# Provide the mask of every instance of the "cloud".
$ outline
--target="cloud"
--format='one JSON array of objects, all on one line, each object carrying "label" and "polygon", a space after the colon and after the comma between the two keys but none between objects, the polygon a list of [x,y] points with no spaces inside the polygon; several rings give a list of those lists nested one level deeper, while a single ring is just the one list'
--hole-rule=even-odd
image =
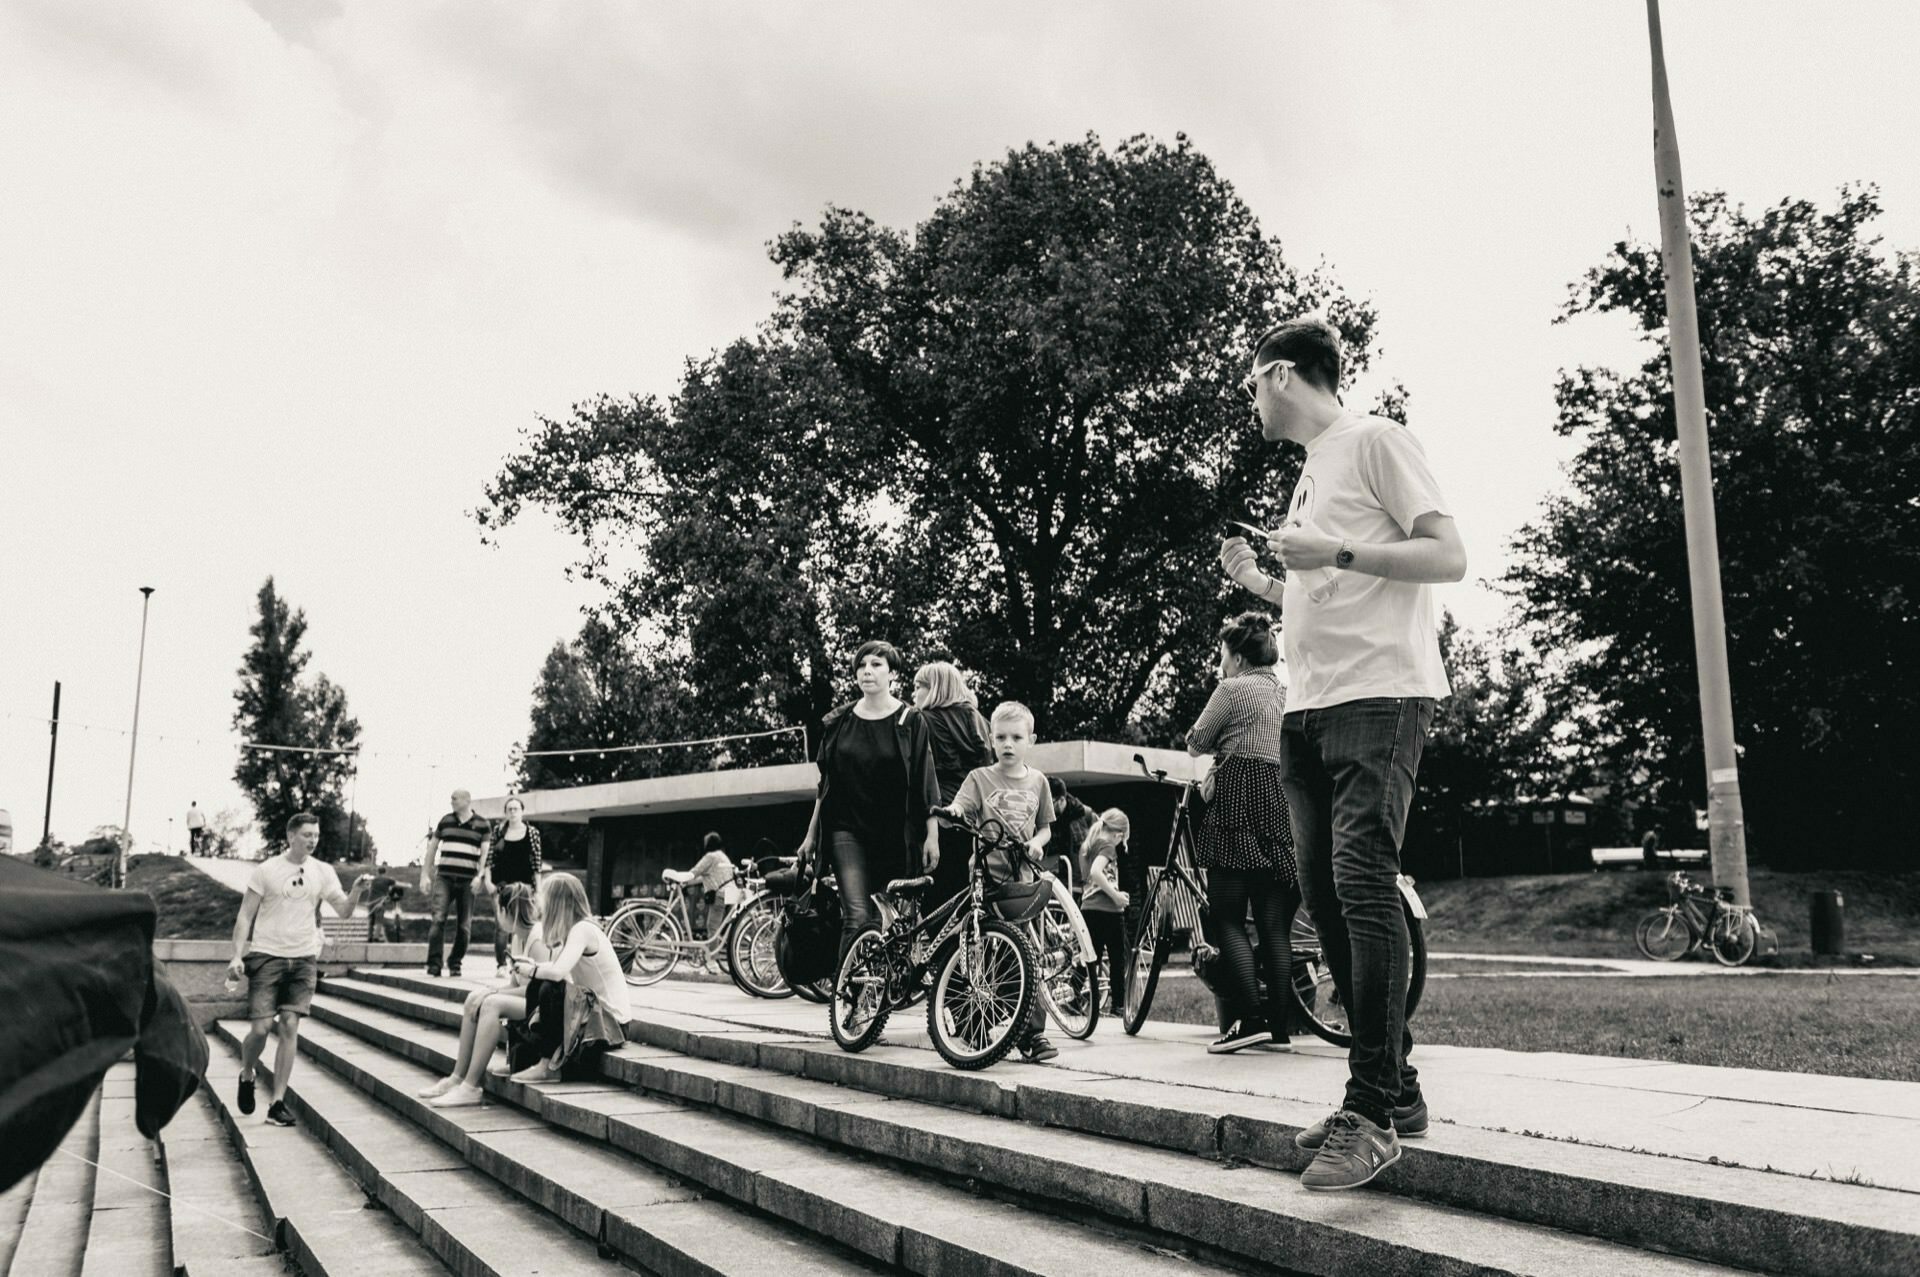
[{"label": "cloud", "polygon": [[142,85],[158,88],[177,102],[204,110],[216,107],[224,97],[224,82],[216,54],[194,39],[195,31],[185,24],[170,19],[168,8],[77,0],[15,0],[8,8],[31,46],[60,60],[69,69],[97,79],[121,82],[136,93]]}]

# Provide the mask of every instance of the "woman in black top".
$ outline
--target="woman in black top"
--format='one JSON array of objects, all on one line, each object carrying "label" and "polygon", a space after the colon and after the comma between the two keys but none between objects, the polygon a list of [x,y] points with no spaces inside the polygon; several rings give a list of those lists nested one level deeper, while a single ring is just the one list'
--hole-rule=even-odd
[{"label": "woman in black top", "polygon": [[[922,665],[915,673],[913,704],[928,726],[936,781],[941,804],[951,804],[970,770],[993,763],[989,728],[958,669],[949,661],[935,660]],[[967,876],[971,837],[961,828],[942,826],[939,832],[940,856],[934,887],[927,896],[928,904],[941,903],[963,889]]]},{"label": "woman in black top", "polygon": [[[491,834],[480,874],[481,891],[496,890],[512,883],[522,883],[536,889],[542,865],[542,851],[539,830],[524,821],[524,801],[515,795],[507,799],[504,807],[505,819]],[[512,923],[500,909],[497,899],[494,947],[497,967],[502,978],[511,974],[507,964]]]},{"label": "woman in black top", "polygon": [[827,716],[819,757],[819,795],[800,853],[804,859],[825,855],[836,875],[843,919],[841,958],[861,930],[873,924],[872,893],[883,889],[889,880],[935,870],[940,859],[936,820],[928,812],[939,803],[927,719],[894,696],[902,658],[890,644],[871,640],[858,649],[853,667],[861,698]]}]

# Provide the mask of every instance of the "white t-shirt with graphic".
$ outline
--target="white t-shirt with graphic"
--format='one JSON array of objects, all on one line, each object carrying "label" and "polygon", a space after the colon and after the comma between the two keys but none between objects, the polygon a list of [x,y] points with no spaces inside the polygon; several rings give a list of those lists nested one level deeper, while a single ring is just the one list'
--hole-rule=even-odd
[{"label": "white t-shirt with graphic", "polygon": [[[952,807],[977,822],[989,818],[999,821],[1011,836],[1023,843],[1031,840],[1041,828],[1050,828],[1056,817],[1047,777],[1042,771],[1027,765],[1022,776],[1008,777],[992,766],[972,769],[956,795]],[[1025,866],[1004,849],[994,849],[986,858],[991,875],[998,881],[1020,873]]]},{"label": "white t-shirt with graphic", "polygon": [[[1289,687],[1286,711],[1292,713],[1370,698],[1445,697],[1451,692],[1440,654],[1430,586],[1332,569],[1286,573],[1282,629]],[[1356,544],[1401,542],[1410,539],[1413,522],[1427,513],[1449,513],[1417,438],[1407,428],[1386,419],[1347,413],[1307,446],[1307,458],[1286,518]]]},{"label": "white t-shirt with graphic", "polygon": [[317,957],[321,949],[321,935],[316,918],[318,903],[324,901],[343,907],[347,898],[332,867],[311,857],[296,865],[283,853],[260,863],[250,877],[246,889],[261,896],[248,952],[283,957]]}]

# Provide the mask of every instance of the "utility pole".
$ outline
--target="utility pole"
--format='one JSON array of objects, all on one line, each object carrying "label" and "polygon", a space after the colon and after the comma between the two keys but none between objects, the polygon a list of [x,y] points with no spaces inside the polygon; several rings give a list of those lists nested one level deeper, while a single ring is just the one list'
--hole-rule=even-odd
[{"label": "utility pole", "polygon": [[56,680],[54,688],[52,714],[50,721],[50,749],[48,775],[43,822],[43,835],[40,846],[47,846],[50,842],[50,821],[53,796],[61,695],[61,683]]},{"label": "utility pole", "polygon": [[1665,64],[1658,0],[1647,0],[1651,49],[1655,161],[1670,339],[1670,348],[1708,791],[1711,859],[1715,885],[1731,889],[1736,904],[1750,905],[1743,817],[1735,743],[1718,552],[1687,209]]},{"label": "utility pole", "polygon": [[112,886],[123,889],[126,885],[129,851],[132,840],[130,821],[135,762],[137,755],[138,727],[144,669],[144,649],[151,595],[156,587],[139,587],[143,597],[142,622],[136,680],[136,691],[131,736],[127,790],[120,844],[116,857]]}]

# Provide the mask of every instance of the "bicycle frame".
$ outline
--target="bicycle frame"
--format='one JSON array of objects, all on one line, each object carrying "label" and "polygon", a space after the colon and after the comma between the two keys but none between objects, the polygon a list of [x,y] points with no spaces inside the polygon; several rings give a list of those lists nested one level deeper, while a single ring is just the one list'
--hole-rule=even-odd
[{"label": "bicycle frame", "polygon": [[742,898],[729,907],[707,938],[695,940],[683,883],[670,883],[668,895],[664,901],[628,900],[605,919],[604,924],[608,927],[623,914],[646,904],[658,904],[672,916],[687,938],[675,942],[674,947],[678,956],[717,958],[724,946],[732,926],[751,909],[770,895],[762,879],[737,870],[735,882],[743,886]]}]

